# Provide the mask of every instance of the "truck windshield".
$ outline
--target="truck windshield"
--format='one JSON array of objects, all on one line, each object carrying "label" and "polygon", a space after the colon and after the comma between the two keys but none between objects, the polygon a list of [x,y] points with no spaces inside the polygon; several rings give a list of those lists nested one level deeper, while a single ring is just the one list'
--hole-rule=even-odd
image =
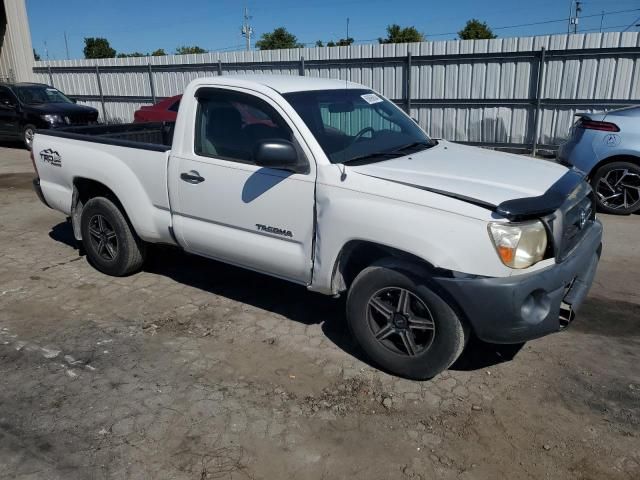
[{"label": "truck windshield", "polygon": [[307,91],[284,94],[285,99],[289,102],[305,122],[332,163],[366,163],[405,155],[431,147],[435,144],[420,128],[395,105],[370,90],[362,89],[337,89],[333,90]]},{"label": "truck windshield", "polygon": [[27,104],[59,103],[74,103],[61,92],[54,88],[45,86],[19,86],[14,88],[15,92],[22,103]]}]

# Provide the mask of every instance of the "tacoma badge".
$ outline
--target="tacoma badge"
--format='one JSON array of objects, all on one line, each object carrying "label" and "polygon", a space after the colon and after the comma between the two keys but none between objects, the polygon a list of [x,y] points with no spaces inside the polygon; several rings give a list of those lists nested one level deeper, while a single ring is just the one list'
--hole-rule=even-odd
[{"label": "tacoma badge", "polygon": [[293,237],[293,233],[291,231],[282,229],[275,227],[260,224],[256,224],[257,230],[261,231],[274,234],[292,238]]}]

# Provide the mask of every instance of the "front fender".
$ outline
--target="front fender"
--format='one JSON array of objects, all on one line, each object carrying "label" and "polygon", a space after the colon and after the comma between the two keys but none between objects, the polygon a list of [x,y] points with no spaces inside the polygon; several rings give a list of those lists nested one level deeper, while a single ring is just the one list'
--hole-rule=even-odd
[{"label": "front fender", "polygon": [[353,241],[366,241],[395,249],[413,255],[438,268],[478,275],[500,277],[509,276],[512,271],[501,263],[489,238],[486,221],[443,210],[336,187],[324,186],[317,192],[317,226],[314,272],[311,289],[328,294],[335,294],[332,280],[336,263],[344,246]]}]

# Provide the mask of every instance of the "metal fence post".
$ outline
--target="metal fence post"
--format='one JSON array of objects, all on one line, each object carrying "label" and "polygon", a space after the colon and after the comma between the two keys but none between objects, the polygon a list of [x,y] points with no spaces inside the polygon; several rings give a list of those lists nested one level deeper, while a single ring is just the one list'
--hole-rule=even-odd
[{"label": "metal fence post", "polygon": [[411,100],[412,78],[412,55],[410,51],[407,52],[406,67],[406,111],[408,115],[411,115]]},{"label": "metal fence post", "polygon": [[95,70],[98,88],[101,104],[102,105],[103,121],[105,124],[107,121],[105,102],[101,83],[99,65],[95,65]]},{"label": "metal fence post", "polygon": [[299,75],[301,76],[305,76],[305,61],[304,56],[301,56],[300,59]]},{"label": "metal fence post", "polygon": [[220,59],[218,61],[218,75],[221,76],[222,74],[222,63]]},{"label": "metal fence post", "polygon": [[52,87],[54,86],[53,81],[51,66],[49,65],[47,66],[49,78],[51,88]]},{"label": "metal fence post", "polygon": [[541,114],[542,97],[545,77],[546,65],[546,50],[543,46],[540,51],[536,93],[534,118],[532,150],[532,155],[535,156],[537,152],[540,120]]},{"label": "metal fence post", "polygon": [[150,90],[153,104],[157,103],[156,102],[156,97],[154,81],[153,77],[153,73],[151,64],[148,64],[148,68],[149,80]]}]

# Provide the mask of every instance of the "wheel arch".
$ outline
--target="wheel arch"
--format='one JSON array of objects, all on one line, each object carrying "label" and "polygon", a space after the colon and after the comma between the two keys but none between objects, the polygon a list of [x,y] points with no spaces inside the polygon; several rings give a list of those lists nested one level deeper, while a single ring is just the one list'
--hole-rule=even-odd
[{"label": "wheel arch", "polygon": [[593,167],[586,177],[591,180],[596,172],[605,165],[617,162],[627,162],[632,163],[640,167],[640,156],[636,156],[629,154],[615,154],[601,160],[595,165]]},{"label": "wheel arch", "polygon": [[365,240],[349,240],[341,249],[334,263],[331,284],[333,293],[339,293],[347,290],[357,275],[366,268],[385,259],[393,259],[406,266],[411,266],[412,270],[426,274],[443,273],[447,271],[438,268],[426,260],[408,252],[376,242]]},{"label": "wheel arch", "polygon": [[455,298],[447,291],[439,286],[437,282],[433,281],[431,277],[440,276],[449,277],[453,275],[452,271],[437,267],[428,261],[411,253],[385,245],[370,241],[362,240],[351,240],[344,245],[335,261],[332,278],[332,289],[334,293],[338,294],[347,290],[361,271],[370,266],[380,266],[396,269],[423,279],[426,285],[442,298],[455,312],[465,328],[473,332],[473,326]]},{"label": "wheel arch", "polygon": [[75,240],[82,241],[82,235],[80,225],[80,221],[84,205],[91,199],[97,197],[105,197],[112,201],[121,212],[132,230],[137,233],[122,203],[111,189],[104,184],[96,180],[83,177],[75,177],[73,181],[73,187],[71,211],[71,218]]}]

